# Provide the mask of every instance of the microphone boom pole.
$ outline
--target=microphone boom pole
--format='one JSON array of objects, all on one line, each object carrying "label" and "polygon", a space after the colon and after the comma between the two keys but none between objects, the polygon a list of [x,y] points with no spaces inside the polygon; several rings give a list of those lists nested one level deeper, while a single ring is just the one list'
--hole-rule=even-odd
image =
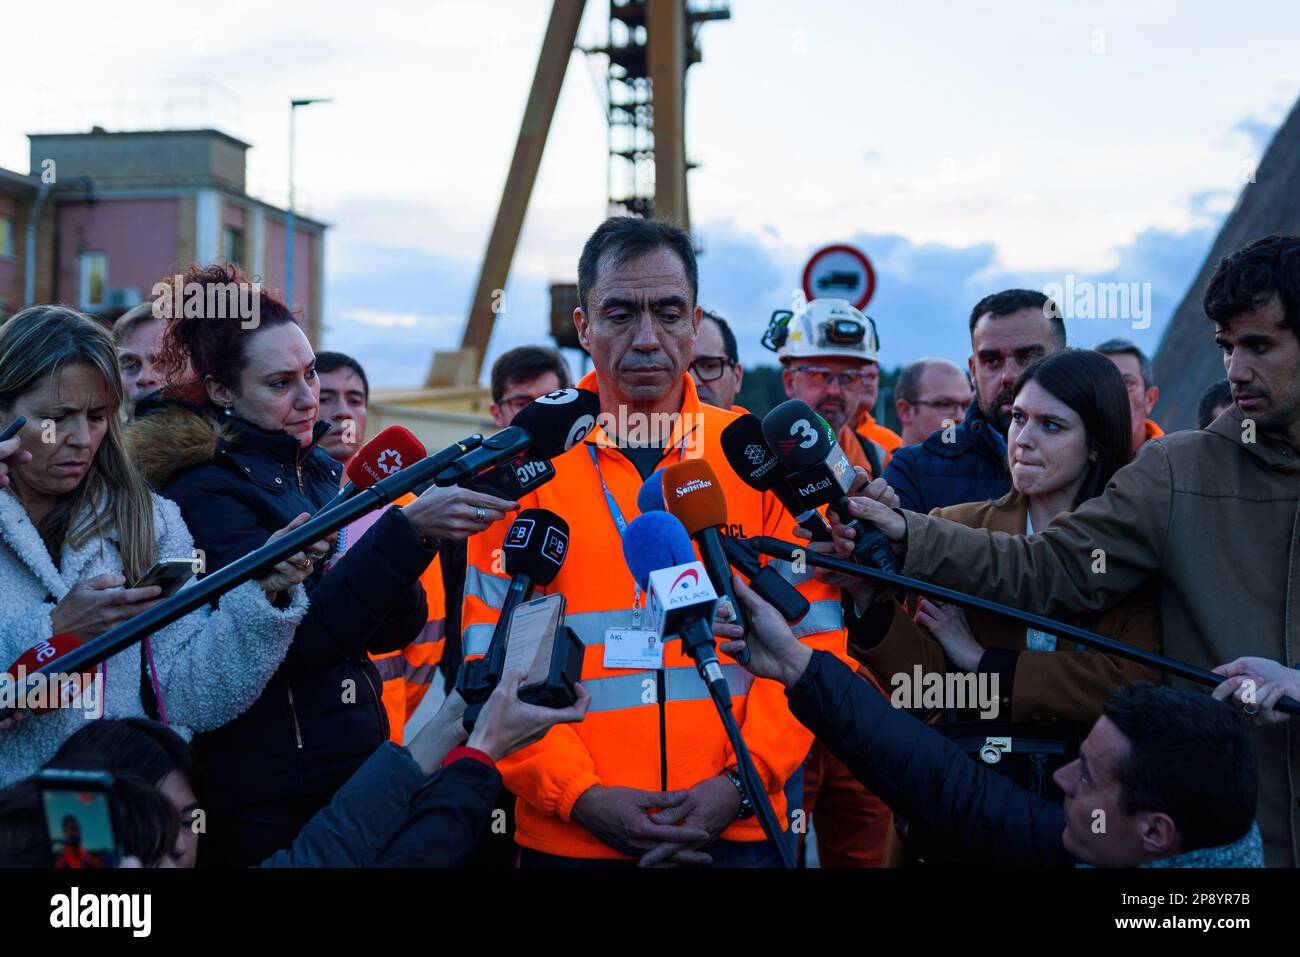
[{"label": "microphone boom pole", "polygon": [[[28,676],[84,672],[146,636],[180,619],[220,594],[257,577],[281,561],[365,514],[404,495],[483,442],[483,436],[476,433],[374,484],[343,503],[318,514],[297,528],[232,562],[150,609],[110,629],[66,654],[56,658]],[[19,709],[0,706],[0,718]]]},{"label": "microphone boom pole", "polygon": [[[967,608],[1008,618],[1042,631],[1068,638],[1088,647],[1111,654],[1214,688],[1226,679],[1210,671],[1152,652],[1145,651],[1108,637],[1049,618],[958,591],[868,566],[814,552],[802,546],[769,536],[756,536],[743,540],[751,547],[768,556],[791,562],[800,557],[808,564],[861,579],[877,585],[884,585]],[[1285,695],[1273,706],[1280,711],[1300,716],[1300,703]]]}]

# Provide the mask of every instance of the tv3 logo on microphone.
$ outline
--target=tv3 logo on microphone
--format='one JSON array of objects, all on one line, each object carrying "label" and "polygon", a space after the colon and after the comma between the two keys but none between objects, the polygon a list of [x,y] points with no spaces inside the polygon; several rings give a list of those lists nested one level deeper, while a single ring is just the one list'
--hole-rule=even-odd
[{"label": "tv3 logo on microphone", "polygon": [[800,419],[791,424],[789,438],[778,439],[778,444],[783,454],[788,454],[796,448],[810,448],[817,443],[817,433],[808,419]]}]

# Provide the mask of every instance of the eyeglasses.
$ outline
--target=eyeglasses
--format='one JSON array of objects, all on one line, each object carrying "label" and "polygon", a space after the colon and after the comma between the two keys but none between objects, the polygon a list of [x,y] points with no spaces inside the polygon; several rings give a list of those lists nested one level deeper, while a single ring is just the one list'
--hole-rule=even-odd
[{"label": "eyeglasses", "polygon": [[719,379],[725,371],[737,364],[725,356],[701,356],[693,361],[689,368],[697,380],[701,382],[710,382]]},{"label": "eyeglasses", "polygon": [[861,389],[868,380],[868,374],[860,370],[852,370],[835,373],[828,369],[817,367],[800,366],[792,369],[794,373],[802,375],[819,389],[827,389],[833,380],[844,391],[855,391]]},{"label": "eyeglasses", "polygon": [[502,398],[498,404],[502,407],[511,409],[517,414],[525,407],[534,401],[538,397],[531,395],[517,395]]},{"label": "eyeglasses", "polygon": [[922,406],[928,406],[943,414],[955,415],[959,411],[966,408],[969,404],[969,400],[925,400],[917,399],[912,402],[913,405]]}]

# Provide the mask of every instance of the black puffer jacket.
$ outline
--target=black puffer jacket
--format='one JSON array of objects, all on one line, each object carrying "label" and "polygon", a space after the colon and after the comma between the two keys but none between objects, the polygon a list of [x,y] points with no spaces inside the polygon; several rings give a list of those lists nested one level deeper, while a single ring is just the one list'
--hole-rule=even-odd
[{"label": "black puffer jacket", "polygon": [[[196,737],[193,746],[210,779],[207,801],[210,864],[250,865],[291,844],[294,836],[390,734],[380,695],[382,682],[367,653],[396,650],[411,642],[427,621],[426,599],[419,578],[437,551],[426,547],[399,508],[389,509],[327,574],[318,568],[306,584],[310,605],[284,661],[252,708],[227,725]],[[314,445],[304,451],[289,434],[268,432],[237,418],[214,418],[175,404],[131,424],[131,447],[134,458],[163,495],[176,501],[205,559],[207,572],[215,571],[265,543],[269,535],[303,512],[314,512],[336,495],[341,466]],[[317,441],[326,429],[318,423]]]}]

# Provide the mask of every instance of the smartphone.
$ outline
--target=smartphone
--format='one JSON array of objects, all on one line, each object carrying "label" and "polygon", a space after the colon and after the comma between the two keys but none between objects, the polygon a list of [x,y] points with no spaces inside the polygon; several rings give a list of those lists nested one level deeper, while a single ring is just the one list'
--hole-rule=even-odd
[{"label": "smartphone", "polygon": [[12,438],[25,425],[26,421],[23,416],[19,416],[0,432],[0,442],[4,442]]},{"label": "smartphone", "polygon": [[166,598],[172,595],[194,575],[194,564],[191,560],[175,559],[159,562],[146,572],[142,578],[130,587],[139,588],[154,585],[160,586],[163,590],[159,598]]},{"label": "smartphone", "polygon": [[112,775],[104,772],[56,769],[43,769],[36,774],[49,844],[52,865],[55,869],[112,868],[120,862],[122,854],[118,839],[118,816]]},{"label": "smartphone", "polygon": [[564,617],[566,603],[563,594],[555,593],[520,604],[515,609],[508,626],[506,655],[503,668],[507,670],[517,668],[526,672],[520,687],[546,682],[549,674],[556,635]]}]

